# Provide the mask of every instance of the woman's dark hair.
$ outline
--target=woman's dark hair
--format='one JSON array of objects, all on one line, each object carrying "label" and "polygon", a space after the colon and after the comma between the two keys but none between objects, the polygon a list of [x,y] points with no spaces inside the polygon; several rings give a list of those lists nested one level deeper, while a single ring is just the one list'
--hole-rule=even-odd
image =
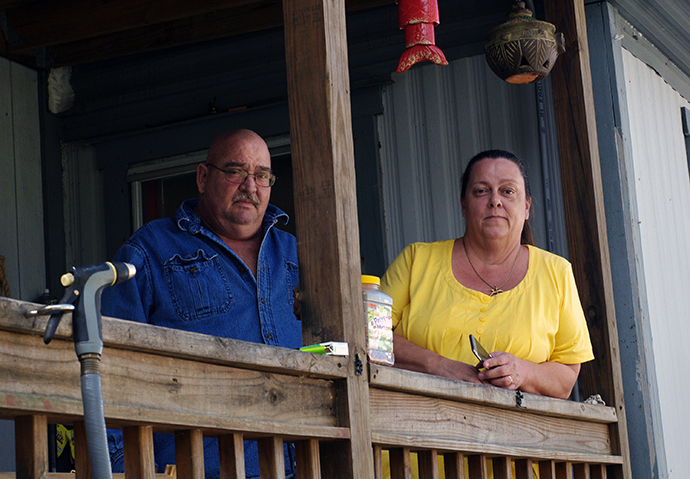
[{"label": "woman's dark hair", "polygon": [[[504,150],[493,149],[484,151],[479,153],[472,158],[467,165],[461,179],[461,197],[464,201],[469,178],[474,167],[479,161],[486,159],[499,159],[501,158],[509,160],[517,165],[523,177],[525,185],[525,193],[526,197],[531,197],[531,193],[529,179],[526,170],[525,164],[514,154]],[[531,227],[528,220],[526,220],[521,235],[521,244],[525,244],[534,245],[534,242]]]}]

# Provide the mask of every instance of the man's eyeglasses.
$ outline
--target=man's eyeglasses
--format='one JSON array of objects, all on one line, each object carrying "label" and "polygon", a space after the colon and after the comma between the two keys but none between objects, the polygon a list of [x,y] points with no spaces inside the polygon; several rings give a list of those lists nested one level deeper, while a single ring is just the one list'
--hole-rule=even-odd
[{"label": "man's eyeglasses", "polygon": [[269,172],[261,172],[253,174],[249,174],[246,170],[239,168],[233,167],[226,170],[218,167],[210,163],[206,163],[207,166],[210,166],[224,173],[226,181],[235,184],[241,184],[245,182],[248,176],[253,176],[257,186],[264,187],[272,187],[278,177]]}]

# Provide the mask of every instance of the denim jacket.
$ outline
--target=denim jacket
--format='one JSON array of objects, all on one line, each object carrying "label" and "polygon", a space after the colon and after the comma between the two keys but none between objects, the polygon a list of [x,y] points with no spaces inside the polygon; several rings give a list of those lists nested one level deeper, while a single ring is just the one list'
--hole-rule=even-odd
[{"label": "denim jacket", "polygon": [[[172,328],[253,342],[292,348],[301,347],[301,323],[293,314],[293,289],[299,284],[295,237],[274,227],[280,217],[287,223],[287,215],[273,205],[268,206],[263,222],[264,237],[260,248],[256,278],[245,263],[214,233],[205,226],[194,211],[197,199],[185,201],[178,209],[174,217],[152,221],[141,228],[122,246],[113,260],[132,263],[138,269],[134,278],[105,289],[102,296],[102,314]],[[170,435],[156,434],[154,438],[156,461],[160,467],[174,463],[174,438]],[[218,477],[218,449],[216,439],[204,438],[206,478]],[[247,478],[259,477],[258,457],[256,442],[245,442],[245,466]],[[114,471],[123,459],[121,431],[108,431],[109,443]],[[286,445],[286,473],[289,478],[294,472],[294,451]]]}]

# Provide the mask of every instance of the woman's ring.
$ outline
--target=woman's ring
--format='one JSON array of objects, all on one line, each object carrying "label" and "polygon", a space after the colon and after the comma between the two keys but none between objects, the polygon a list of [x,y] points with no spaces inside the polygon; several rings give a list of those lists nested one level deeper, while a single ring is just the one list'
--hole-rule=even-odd
[{"label": "woman's ring", "polygon": [[511,375],[508,376],[508,378],[510,379],[510,383],[512,386],[513,382],[513,379]]}]

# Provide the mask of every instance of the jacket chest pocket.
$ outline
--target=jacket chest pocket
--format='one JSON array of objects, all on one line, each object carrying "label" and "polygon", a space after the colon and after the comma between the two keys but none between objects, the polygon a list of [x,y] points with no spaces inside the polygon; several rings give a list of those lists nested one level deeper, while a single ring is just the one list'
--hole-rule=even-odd
[{"label": "jacket chest pocket", "polygon": [[176,315],[184,321],[192,321],[214,315],[225,313],[229,310],[232,304],[232,296],[229,281],[221,266],[218,255],[209,256],[202,250],[198,250],[195,257],[189,258],[183,258],[177,255],[166,261],[164,265],[165,277]]},{"label": "jacket chest pocket", "polygon": [[284,264],[285,264],[287,300],[291,308],[294,303],[294,296],[293,291],[299,284],[299,278],[298,265],[289,261],[285,260]]}]

